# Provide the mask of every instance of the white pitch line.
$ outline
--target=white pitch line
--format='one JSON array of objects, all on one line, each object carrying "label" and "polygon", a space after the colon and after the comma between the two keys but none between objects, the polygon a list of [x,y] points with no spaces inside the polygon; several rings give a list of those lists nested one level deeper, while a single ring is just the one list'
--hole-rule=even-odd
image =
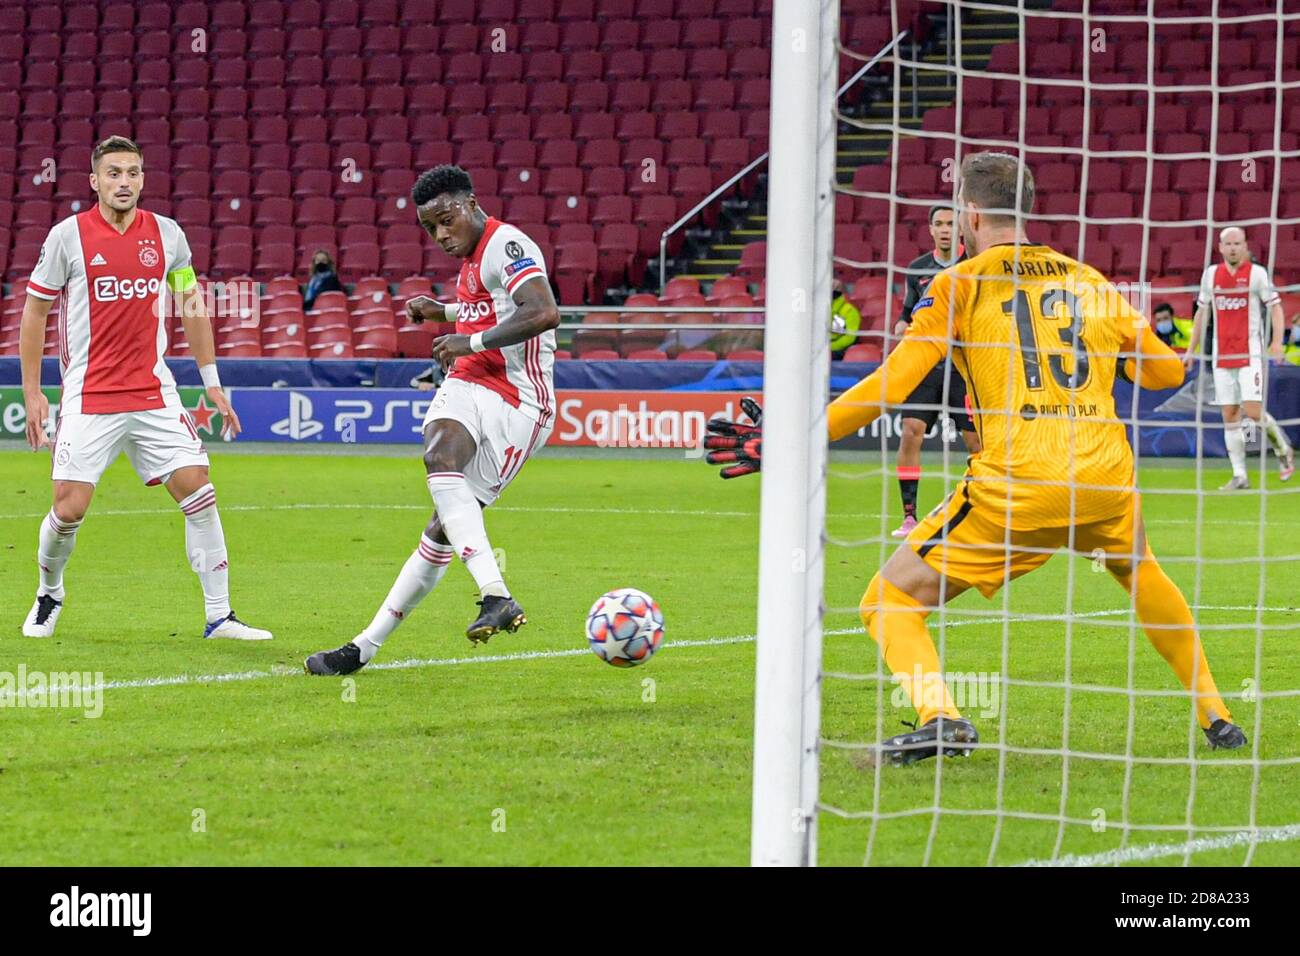
[{"label": "white pitch line", "polygon": [[1284,826],[1242,831],[1221,836],[1198,838],[1180,843],[1156,843],[1082,856],[1068,855],[1057,860],[1032,860],[1016,865],[1020,867],[1084,867],[1105,866],[1158,859],[1262,843],[1287,842],[1300,839],[1300,823]]},{"label": "white pitch line", "polygon": [[[543,513],[552,514],[601,514],[710,517],[758,517],[758,512],[678,509],[581,508],[565,506],[555,507],[505,506],[493,506],[493,512]],[[432,513],[432,505],[360,503],[297,503],[270,505],[221,505],[221,511],[255,512],[268,511],[355,510],[398,511],[414,511],[426,514]],[[91,510],[88,516],[145,516],[174,515],[178,513],[177,508],[147,508],[143,509],[117,509]],[[2,514],[0,519],[38,519],[47,516],[47,511],[42,513]]]},{"label": "white pitch line", "polygon": [[[758,511],[744,511],[693,509],[647,509],[610,507],[588,508],[565,506],[544,507],[495,505],[492,512],[556,514],[600,514],[657,516],[759,518]],[[305,511],[328,510],[412,511],[431,514],[432,505],[361,503],[295,503],[267,505],[220,505],[222,512]],[[92,509],[88,516],[157,516],[177,514],[177,508],[115,509]],[[1150,525],[1197,525],[1197,520],[1188,518],[1154,518],[1148,515],[1144,518]],[[840,519],[888,518],[892,516],[875,512],[854,512],[850,513],[828,513],[827,518]],[[49,511],[0,514],[0,520],[37,520],[45,517]],[[1199,523],[1203,526],[1216,525],[1239,526],[1242,522],[1235,520],[1204,519]],[[1269,519],[1269,527],[1295,527],[1300,523]]]},{"label": "white pitch line", "polygon": [[[247,671],[202,675],[180,675],[105,682],[81,689],[83,693],[108,690],[132,689],[246,681],[280,677],[304,677],[306,672],[287,666],[267,671]],[[428,667],[490,663],[583,656],[592,653],[587,647],[571,649],[524,651],[501,654],[449,658],[409,659],[368,665],[367,670],[397,670]],[[752,634],[741,636],[667,642],[662,648],[703,647],[752,642],[756,639]],[[0,702],[27,696],[24,690],[8,695],[0,695]]]},{"label": "white pitch line", "polygon": [[[82,690],[93,691],[179,686],[199,684],[235,682],[280,677],[307,676],[295,668],[282,666],[270,671],[247,671],[202,675],[177,675],[104,682]],[[590,653],[588,647],[552,650],[523,651],[501,654],[448,658],[410,659],[367,665],[371,671],[475,664],[498,663],[539,659],[578,657]],[[666,642],[663,648],[720,646],[756,642],[756,634]],[[993,619],[982,616],[945,621],[945,626],[953,628],[988,623]],[[1130,608],[1080,612],[1076,617],[1100,617],[1127,614]],[[841,636],[866,633],[862,627],[824,629],[824,636]],[[1213,606],[1197,605],[1195,610],[1214,610],[1257,611],[1253,606]],[[0,696],[0,703],[26,696],[25,690]],[[1038,620],[1038,617],[1013,615],[1009,619],[1012,623]],[[1264,607],[1264,611],[1291,610]]]}]

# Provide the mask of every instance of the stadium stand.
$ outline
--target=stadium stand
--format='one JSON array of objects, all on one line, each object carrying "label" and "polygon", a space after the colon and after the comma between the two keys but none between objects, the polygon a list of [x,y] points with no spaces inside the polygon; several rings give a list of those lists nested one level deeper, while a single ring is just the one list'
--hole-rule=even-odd
[{"label": "stadium stand", "polygon": [[[315,248],[329,249],[348,285],[377,278],[391,285],[424,274],[440,289],[454,279],[458,265],[424,238],[409,207],[409,187],[419,170],[453,160],[471,171],[485,209],[522,225],[541,245],[563,304],[600,303],[607,287],[639,288],[663,228],[766,148],[771,0],[486,0],[479,2],[404,0],[231,0],[180,3],[65,1],[0,10],[0,265],[8,291],[0,321],[0,354],[15,354],[22,288],[50,224],[85,207],[90,197],[83,177],[92,143],[112,133],[131,135],[146,151],[146,186],[142,205],[183,222],[200,273],[225,283],[241,276],[263,284],[304,273]],[[271,313],[290,318],[265,330],[260,347],[283,356],[302,352],[377,354],[423,347],[435,330],[402,328],[402,295],[392,298],[396,338],[355,325],[378,310],[352,296],[352,341],[333,329],[335,310],[297,314],[280,298]],[[225,316],[217,323],[222,355],[245,356],[260,345]],[[881,6],[877,0],[845,0],[847,23],[866,19]],[[262,312],[274,305],[268,285]]]},{"label": "stadium stand", "polygon": [[[1158,289],[1194,285],[1206,264],[1206,230],[1244,224],[1256,260],[1275,259],[1279,282],[1295,282],[1300,272],[1300,226],[1284,220],[1300,218],[1300,159],[1257,158],[1246,167],[1234,154],[1255,150],[1295,151],[1300,145],[1300,89],[1273,87],[1280,56],[1283,83],[1300,81],[1300,22],[1287,19],[1279,52],[1273,23],[1223,23],[1219,30],[1217,82],[1247,88],[1219,93],[1177,90],[1161,91],[1160,86],[1211,84],[1211,46],[1192,24],[1160,23],[1156,29],[1155,92],[1106,87],[1147,82],[1146,24],[1109,20],[1105,48],[1088,63],[1091,92],[1085,116],[1082,25],[1079,20],[1036,16],[1028,10],[1022,39],[1015,15],[986,14],[980,31],[968,30],[963,42],[965,67],[996,73],[1019,73],[1023,44],[1026,67],[1024,129],[1019,128],[1021,83],[973,74],[964,75],[960,126],[954,105],[934,90],[919,90],[923,110],[914,122],[923,135],[904,138],[851,168],[844,162],[846,133],[841,129],[839,180],[858,190],[898,195],[897,222],[891,237],[887,198],[840,196],[837,203],[836,254],[852,262],[905,264],[923,250],[925,218],[931,202],[950,199],[951,184],[938,178],[945,160],[955,160],[954,134],[994,145],[1015,152],[1020,136],[1031,150],[1040,196],[1037,213],[1060,217],[1031,223],[1028,235],[1086,260],[1120,280],[1149,282]],[[753,216],[733,237],[749,241],[718,246],[695,262],[697,275],[706,267],[751,284],[765,268],[764,216]],[[867,320],[882,313],[890,292],[871,283],[881,272],[839,262],[837,270]],[[1158,18],[1205,12],[1199,0],[1162,0],[1154,5]],[[1218,8],[1222,18],[1259,12],[1251,0],[1225,0]],[[1082,146],[1085,129],[1093,155],[1085,167],[1079,155],[1044,156],[1054,148]],[[1191,314],[1193,294],[1185,289],[1164,295],[1180,315]],[[1133,12],[1125,0],[1100,0],[1091,12]],[[1083,0],[1059,0],[1045,9],[1079,11]],[[1282,221],[1270,230],[1275,187]],[[944,46],[936,42],[926,59],[942,63]],[[869,118],[892,123],[892,117],[876,111]],[[1089,218],[1080,247],[1080,215]],[[892,314],[896,316],[900,289],[894,288]],[[1150,178],[1150,208],[1141,208]],[[1143,243],[1143,217],[1152,222]],[[1151,158],[1122,155],[1151,150]],[[1174,158],[1183,153],[1206,154],[1192,159]]]},{"label": "stadium stand", "polygon": [[[459,270],[415,225],[408,190],[418,170],[453,160],[470,169],[485,209],[518,224],[540,242],[562,305],[598,304],[650,285],[662,230],[766,149],[770,0],[367,0],[229,0],[181,3],[66,1],[0,10],[0,270],[6,290],[0,313],[0,355],[16,355],[24,282],[49,225],[88,203],[85,170],[92,143],[110,133],[131,134],[147,153],[144,206],[182,221],[200,273],[226,284],[237,278],[262,286],[260,343],[237,313],[215,319],[222,356],[423,356],[440,327],[408,327],[402,310],[411,295],[445,289]],[[1204,232],[1187,221],[1248,222],[1270,215],[1269,187],[1278,176],[1282,217],[1300,217],[1300,163],[1260,161],[1250,183],[1220,162],[1211,191],[1211,162],[1164,159],[1160,155],[1215,148],[1221,153],[1274,147],[1274,102],[1266,86],[1222,95],[1171,93],[1103,89],[1147,78],[1143,24],[1110,24],[1107,49],[1089,63],[1093,91],[1086,129],[1095,150],[1146,150],[1148,109],[1154,120],[1153,159],[1091,161],[1062,154],[1037,166],[1043,212],[1072,218],[1033,224],[1031,235],[1076,254],[1079,211],[1098,221],[1086,227],[1085,258],[1120,278],[1139,278],[1142,228],[1128,220],[1150,217],[1144,275],[1176,286],[1192,280],[1203,266]],[[836,254],[856,262],[882,262],[904,263],[919,252],[927,201],[947,196],[937,171],[954,150],[950,138],[905,137],[891,154],[887,140],[843,128],[838,175],[858,189],[888,193],[894,159],[903,206],[891,238],[887,200],[841,196],[837,203]],[[966,65],[1016,73],[1023,43],[1028,73],[1024,137],[1028,147],[1079,146],[1086,127],[1082,87],[1033,83],[1034,76],[1083,75],[1081,23],[1027,14],[1022,38],[1014,18],[990,14],[983,35],[965,39]],[[668,250],[677,275],[647,305],[763,304],[765,177],[759,173],[736,184],[746,215],[737,222],[712,206],[699,217],[706,240],[675,233]],[[971,74],[962,89],[962,135],[1015,144],[1017,84]],[[1273,77],[1277,54],[1271,25],[1226,23],[1221,30],[1217,68],[1223,83],[1263,83]],[[1161,24],[1157,83],[1207,83],[1209,47],[1179,24]],[[582,329],[571,352],[698,354],[710,345],[684,336]],[[352,294],[306,313],[291,300],[316,248],[330,249]],[[842,0],[843,36],[860,53],[878,50],[892,35],[886,0]],[[872,328],[872,316],[900,292],[874,283],[880,275],[842,264],[837,270]],[[922,113],[903,124],[937,134],[957,130],[953,90],[921,88]],[[898,16],[929,60],[943,61],[946,39],[927,19],[935,5],[903,2]],[[1281,150],[1297,148],[1300,95],[1284,92]],[[1300,261],[1300,229],[1284,223],[1275,234],[1279,267]],[[1300,24],[1291,20],[1280,52],[1287,80],[1300,62]],[[1159,0],[1157,16],[1195,11],[1199,0]],[[1221,15],[1247,11],[1249,0],[1220,0]],[[1263,232],[1251,239],[1258,258],[1270,252]],[[1138,208],[1148,175],[1153,183],[1149,210]],[[1120,0],[1095,0],[1094,12],[1124,6]],[[185,355],[184,335],[176,334],[171,352]],[[1055,9],[1078,9],[1079,0],[1058,0]],[[1188,295],[1171,294],[1181,315]]]}]

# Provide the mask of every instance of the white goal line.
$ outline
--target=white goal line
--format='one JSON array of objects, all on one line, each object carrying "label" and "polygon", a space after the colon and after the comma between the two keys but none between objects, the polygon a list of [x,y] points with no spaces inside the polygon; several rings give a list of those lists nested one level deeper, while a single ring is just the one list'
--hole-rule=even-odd
[{"label": "white goal line", "polygon": [[1178,856],[1185,856],[1201,852],[1267,843],[1286,842],[1300,839],[1300,823],[1285,826],[1257,828],[1219,836],[1196,838],[1180,843],[1154,843],[1085,855],[1067,855],[1057,859],[1031,860],[1020,863],[1018,867],[1090,867],[1119,865]]}]

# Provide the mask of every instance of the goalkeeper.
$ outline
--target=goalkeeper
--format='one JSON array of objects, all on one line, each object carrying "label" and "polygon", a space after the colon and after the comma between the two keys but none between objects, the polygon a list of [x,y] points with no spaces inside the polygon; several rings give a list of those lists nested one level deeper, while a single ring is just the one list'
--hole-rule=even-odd
[{"label": "goalkeeper", "polygon": [[[1044,564],[1060,547],[1102,556],[1107,570],[1129,595],[1147,636],[1194,698],[1197,718],[1213,748],[1237,749],[1247,742],[1216,688],[1189,607],[1154,557],[1145,536],[1131,450],[1111,394],[1115,374],[1150,390],[1176,387],[1183,381],[1183,363],[1104,277],[1092,268],[1022,236],[1013,211],[1029,215],[1035,198],[1032,173],[1007,153],[969,155],[962,164],[959,226],[970,258],[939,273],[917,306],[907,334],[882,367],[835,400],[828,409],[829,437],[834,441],[874,421],[885,406],[898,405],[949,353],[966,381],[984,452],[972,460],[956,491],[922,520],[872,579],[861,602],[860,615],[894,676],[905,686],[918,713],[918,727],[878,744],[876,759],[901,765],[934,756],[941,747],[946,756],[969,754],[979,735],[955,707],[925,621],[928,613],[974,586],[989,599],[1007,582]],[[751,473],[761,467],[762,437],[758,421],[753,425],[713,421],[705,443],[725,478]],[[745,411],[755,420],[761,412],[751,401]]]}]

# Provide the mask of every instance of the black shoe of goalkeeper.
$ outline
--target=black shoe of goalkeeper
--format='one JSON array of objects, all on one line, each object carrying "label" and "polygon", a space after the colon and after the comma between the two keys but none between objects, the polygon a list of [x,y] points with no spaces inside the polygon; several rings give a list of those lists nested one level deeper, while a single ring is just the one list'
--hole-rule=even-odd
[{"label": "black shoe of goalkeeper", "polygon": [[481,609],[479,616],[467,629],[466,635],[473,644],[485,642],[493,635],[501,631],[514,632],[528,621],[521,606],[511,597],[503,597],[490,595],[477,602]]},{"label": "black shoe of goalkeeper", "polygon": [[351,641],[336,650],[319,652],[307,658],[304,664],[307,673],[316,676],[342,676],[356,672],[363,667],[360,648]]},{"label": "black shoe of goalkeeper", "polygon": [[1208,728],[1204,728],[1204,732],[1210,745],[1211,749],[1219,749],[1232,750],[1240,748],[1247,744],[1246,736],[1240,727],[1223,719],[1218,719]]},{"label": "black shoe of goalkeeper", "polygon": [[980,738],[973,724],[964,718],[949,718],[940,716],[911,731],[888,738],[875,748],[873,754],[884,765],[902,766],[935,757],[941,748],[945,757],[969,756]]}]

